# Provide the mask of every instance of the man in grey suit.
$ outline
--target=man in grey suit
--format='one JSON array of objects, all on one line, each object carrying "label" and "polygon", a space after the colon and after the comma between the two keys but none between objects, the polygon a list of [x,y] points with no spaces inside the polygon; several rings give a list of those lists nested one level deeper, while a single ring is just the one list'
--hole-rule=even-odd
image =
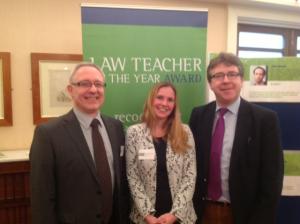
[{"label": "man in grey suit", "polygon": [[[76,66],[70,78],[70,82],[67,88],[73,102],[73,109],[64,115],[47,123],[39,125],[35,131],[30,151],[30,158],[31,170],[30,175],[32,219],[32,224],[52,224],[65,223],[88,224],[123,224],[128,223],[129,205],[129,194],[125,168],[124,151],[124,135],[122,123],[112,118],[102,115],[99,111],[104,102],[105,82],[104,74],[98,66],[88,63],[82,63]],[[98,171],[95,153],[97,149],[93,143],[91,122],[96,119],[99,124],[95,130],[101,133],[104,145],[103,149],[105,158],[108,178],[101,178]],[[105,199],[107,195],[112,199],[111,207]],[[110,184],[102,186],[104,179],[108,179]]]},{"label": "man in grey suit", "polygon": [[[198,218],[197,223],[210,224],[274,224],[276,219],[276,212],[282,188],[283,176],[283,155],[281,146],[279,124],[276,113],[272,111],[250,103],[240,97],[240,93],[243,83],[244,72],[242,63],[235,55],[228,53],[220,53],[217,57],[211,60],[207,70],[207,78],[211,89],[216,96],[216,100],[206,105],[194,108],[190,118],[190,126],[194,136],[196,146],[197,168],[197,177],[194,198],[194,205]],[[215,129],[221,130],[218,135],[222,137],[219,157],[217,156],[215,144],[217,137]],[[212,164],[218,164],[218,169]]]}]

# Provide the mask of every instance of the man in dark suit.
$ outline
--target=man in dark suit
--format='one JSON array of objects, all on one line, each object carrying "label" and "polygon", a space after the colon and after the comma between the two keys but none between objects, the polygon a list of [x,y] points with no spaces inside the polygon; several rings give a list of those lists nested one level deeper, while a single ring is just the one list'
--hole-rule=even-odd
[{"label": "man in dark suit", "polygon": [[[105,82],[103,73],[99,67],[94,64],[83,63],[76,66],[70,78],[70,82],[67,88],[73,102],[73,109],[68,113],[45,124],[39,125],[35,131],[30,151],[30,157],[31,171],[30,175],[32,219],[32,224],[52,224],[65,223],[88,224],[123,224],[128,223],[129,205],[129,194],[125,168],[124,151],[124,135],[122,123],[112,118],[100,114],[99,110],[104,102]],[[104,164],[97,164],[96,154],[97,148],[94,144],[91,122],[96,119],[96,125],[95,131],[101,134],[103,141],[102,146],[107,170],[105,178],[99,174],[103,168],[98,166]],[[103,185],[104,179],[109,181],[109,185]],[[107,195],[111,203],[106,200]]]},{"label": "man in dark suit", "polygon": [[[240,93],[243,83],[244,70],[241,61],[235,55],[228,53],[220,53],[217,57],[211,60],[207,70],[207,77],[211,90],[215,93],[216,101],[207,104],[193,109],[190,119],[190,126],[195,138],[197,162],[197,178],[194,197],[194,204],[198,219],[197,223],[210,224],[271,224],[275,223],[277,207],[281,193],[283,178],[283,156],[280,138],[279,122],[275,112],[250,103],[240,97]],[[214,133],[219,119],[224,121],[220,154],[219,158],[213,153],[212,147],[216,138]],[[224,116],[219,112],[220,108],[224,108]],[[217,165],[211,166],[219,163],[219,167],[215,169]]]}]

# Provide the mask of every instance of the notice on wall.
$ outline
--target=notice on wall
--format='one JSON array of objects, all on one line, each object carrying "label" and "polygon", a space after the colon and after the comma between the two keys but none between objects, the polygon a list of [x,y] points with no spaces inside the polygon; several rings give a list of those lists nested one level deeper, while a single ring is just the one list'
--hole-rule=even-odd
[{"label": "notice on wall", "polygon": [[276,58],[268,59],[264,58],[246,59],[241,59],[244,65],[245,71],[245,81],[242,90],[241,95],[246,99],[253,102],[286,102],[293,103],[300,102],[300,58],[292,57],[286,57],[282,58]]},{"label": "notice on wall", "polygon": [[284,153],[284,182],[283,186],[282,195],[289,196],[300,196],[300,151],[298,150],[285,150]]}]

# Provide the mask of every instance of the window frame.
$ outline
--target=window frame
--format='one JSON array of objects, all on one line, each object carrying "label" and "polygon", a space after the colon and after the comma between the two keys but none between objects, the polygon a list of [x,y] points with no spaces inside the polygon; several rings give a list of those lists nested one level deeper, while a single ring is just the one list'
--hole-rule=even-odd
[{"label": "window frame", "polygon": [[[237,36],[237,44],[236,48],[237,50],[237,54],[238,54],[240,50],[246,50],[266,52],[277,52],[282,53],[283,56],[296,56],[298,52],[299,55],[300,54],[300,50],[297,51],[297,37],[300,36],[300,30],[296,29],[277,27],[266,26],[250,24],[240,23],[238,23]],[[253,32],[258,33],[277,34],[282,35],[284,40],[283,47],[284,45],[283,49],[258,48],[246,47],[239,47],[239,33],[242,32]]]},{"label": "window frame", "polygon": [[298,45],[297,40],[299,36],[299,46],[300,44],[300,30],[296,30],[295,33],[295,52],[296,50],[295,55],[299,54],[300,56],[300,47],[298,50],[297,47],[297,43]]}]

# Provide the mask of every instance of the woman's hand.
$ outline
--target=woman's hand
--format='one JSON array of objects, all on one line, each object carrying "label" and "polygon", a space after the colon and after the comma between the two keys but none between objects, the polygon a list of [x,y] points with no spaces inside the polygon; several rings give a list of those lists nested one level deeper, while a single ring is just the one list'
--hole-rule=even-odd
[{"label": "woman's hand", "polygon": [[156,217],[152,215],[148,215],[144,218],[146,223],[149,224],[160,224],[160,223]]},{"label": "woman's hand", "polygon": [[170,213],[166,213],[162,215],[158,218],[159,223],[158,221],[158,223],[163,224],[172,224],[176,222],[177,221],[177,217],[174,215]]}]

